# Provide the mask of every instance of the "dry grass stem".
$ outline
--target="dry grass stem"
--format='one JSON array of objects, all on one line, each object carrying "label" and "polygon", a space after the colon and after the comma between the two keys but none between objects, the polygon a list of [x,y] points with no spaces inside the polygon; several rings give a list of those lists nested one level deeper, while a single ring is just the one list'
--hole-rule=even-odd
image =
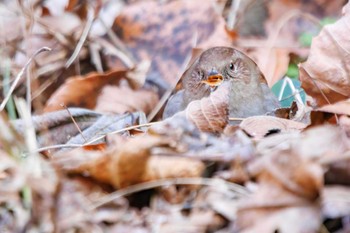
[{"label": "dry grass stem", "polygon": [[25,65],[18,74],[15,79],[9,91],[0,106],[0,111],[3,111],[4,107],[5,109],[6,104],[10,98],[10,97],[15,89],[18,83],[23,75],[25,71],[28,67],[32,61],[35,57],[36,56],[42,52],[49,51],[51,51],[51,48],[47,47],[42,47],[33,54],[26,63]]}]

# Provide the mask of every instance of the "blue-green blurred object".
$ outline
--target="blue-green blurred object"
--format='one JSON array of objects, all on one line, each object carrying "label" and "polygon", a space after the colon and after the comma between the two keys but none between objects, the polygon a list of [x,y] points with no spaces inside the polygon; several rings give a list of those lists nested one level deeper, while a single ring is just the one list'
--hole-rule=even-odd
[{"label": "blue-green blurred object", "polygon": [[[282,96],[282,100],[280,101],[281,107],[290,107],[292,103],[295,99],[293,95],[292,94],[292,90],[288,84],[287,84],[285,88]],[[301,88],[301,84],[299,80],[295,79],[291,79],[296,89],[298,90],[303,101],[305,103],[306,98],[304,90]],[[277,96],[279,96],[280,91],[282,87],[284,80],[282,80],[284,79],[280,80],[271,88],[273,93]]]}]

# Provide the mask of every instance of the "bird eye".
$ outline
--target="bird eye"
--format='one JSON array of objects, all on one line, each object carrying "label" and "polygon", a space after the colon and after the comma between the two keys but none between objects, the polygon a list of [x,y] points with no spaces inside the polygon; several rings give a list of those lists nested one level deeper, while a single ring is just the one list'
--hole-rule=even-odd
[{"label": "bird eye", "polygon": [[232,71],[234,68],[234,66],[232,62],[231,62],[229,66],[229,67]]},{"label": "bird eye", "polygon": [[197,74],[201,79],[203,76],[203,72],[200,70],[199,71],[198,69]]}]

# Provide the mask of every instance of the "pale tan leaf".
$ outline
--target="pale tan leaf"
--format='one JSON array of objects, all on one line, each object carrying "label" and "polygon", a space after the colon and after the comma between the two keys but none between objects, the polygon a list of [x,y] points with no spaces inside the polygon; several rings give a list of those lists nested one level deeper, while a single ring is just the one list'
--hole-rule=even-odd
[{"label": "pale tan leaf", "polygon": [[350,115],[350,99],[345,99],[347,100],[340,101],[333,104],[326,105],[316,109],[316,111],[326,112],[331,113],[343,115]]},{"label": "pale tan leaf", "polygon": [[256,139],[260,139],[267,135],[269,133],[273,131],[287,132],[300,131],[306,127],[306,124],[299,122],[294,121],[270,116],[255,116],[244,119],[239,126],[250,135]]},{"label": "pale tan leaf", "polygon": [[309,95],[315,98],[318,106],[324,105],[328,103],[333,103],[350,97],[350,81],[349,77],[350,73],[350,55],[349,57],[350,45],[348,42],[348,32],[350,29],[350,2],[343,9],[343,17],[333,24],[325,26],[321,31],[319,35],[313,39],[309,56],[307,61],[301,64],[299,68],[302,87],[306,92]]},{"label": "pale tan leaf", "polygon": [[[317,232],[321,223],[320,206],[317,200],[323,185],[323,172],[320,165],[304,158],[291,149],[272,150],[270,154],[266,154],[253,162],[248,168],[251,174],[256,176],[259,184],[257,189],[252,196],[242,200],[238,211],[237,222],[238,228],[243,232],[272,232],[276,231],[287,232]],[[303,214],[303,219],[300,218],[300,214]]]}]

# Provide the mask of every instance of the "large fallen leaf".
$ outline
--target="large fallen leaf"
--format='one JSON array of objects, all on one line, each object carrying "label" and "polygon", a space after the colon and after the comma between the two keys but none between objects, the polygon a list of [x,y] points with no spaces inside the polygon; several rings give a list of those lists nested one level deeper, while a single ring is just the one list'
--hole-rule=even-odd
[{"label": "large fallen leaf", "polygon": [[[73,107],[79,107],[93,109],[95,108],[97,103],[99,102],[98,109],[114,113],[119,113],[139,111],[149,112],[158,100],[157,94],[149,90],[138,89],[144,84],[146,69],[137,69],[140,67],[136,67],[130,70],[111,70],[108,72],[102,74],[95,72],[93,72],[85,76],[76,76],[69,79],[53,94],[47,102],[44,111],[48,112],[62,109],[62,106]],[[111,89],[111,85],[118,86],[122,80],[127,82],[124,83],[122,87]],[[124,96],[129,96],[126,100]],[[107,102],[102,104],[101,101]],[[115,103],[111,101],[116,100]],[[143,62],[139,65],[142,66]],[[109,98],[108,102],[105,101]]]},{"label": "large fallen leaf", "polygon": [[[100,95],[97,100],[97,104],[96,105],[95,110],[100,112],[117,113],[121,114],[127,112],[142,111],[146,113],[146,114],[150,112],[156,105],[159,99],[157,93],[150,90],[143,89],[135,90],[131,89],[128,85],[123,85],[119,87],[115,86],[107,86],[103,88]],[[122,98],[126,96],[128,98]]]},{"label": "large fallen leaf", "polygon": [[321,31],[319,35],[313,39],[309,57],[307,61],[301,64],[299,68],[302,87],[308,95],[310,95],[316,100],[318,107],[329,103],[333,103],[350,97],[350,81],[349,77],[350,73],[350,58],[349,54],[350,48],[350,43],[348,43],[348,32],[350,29],[350,2],[343,9],[343,17],[333,24],[325,26]]},{"label": "large fallen leaf", "polygon": [[82,173],[88,172],[92,177],[98,180],[112,185],[117,188],[123,188],[135,184],[155,180],[168,178],[193,177],[200,177],[204,169],[204,164],[200,161],[194,160],[189,158],[161,156],[159,157],[152,154],[151,150],[155,147],[162,146],[166,146],[170,142],[165,138],[152,136],[142,135],[135,138],[125,139],[117,137],[115,149],[107,149],[106,152],[99,152],[79,150],[72,151],[68,154],[61,154],[56,156],[55,163],[60,165],[67,171]]},{"label": "large fallen leaf", "polygon": [[62,105],[69,107],[78,107],[87,108],[91,109],[95,107],[97,99],[99,95],[101,90],[105,85],[110,84],[119,84],[120,80],[126,77],[127,70],[113,70],[104,74],[100,74],[96,72],[91,73],[84,77],[76,76],[78,77],[72,77],[65,82],[50,98],[47,102],[44,111],[48,112],[62,109]]}]

